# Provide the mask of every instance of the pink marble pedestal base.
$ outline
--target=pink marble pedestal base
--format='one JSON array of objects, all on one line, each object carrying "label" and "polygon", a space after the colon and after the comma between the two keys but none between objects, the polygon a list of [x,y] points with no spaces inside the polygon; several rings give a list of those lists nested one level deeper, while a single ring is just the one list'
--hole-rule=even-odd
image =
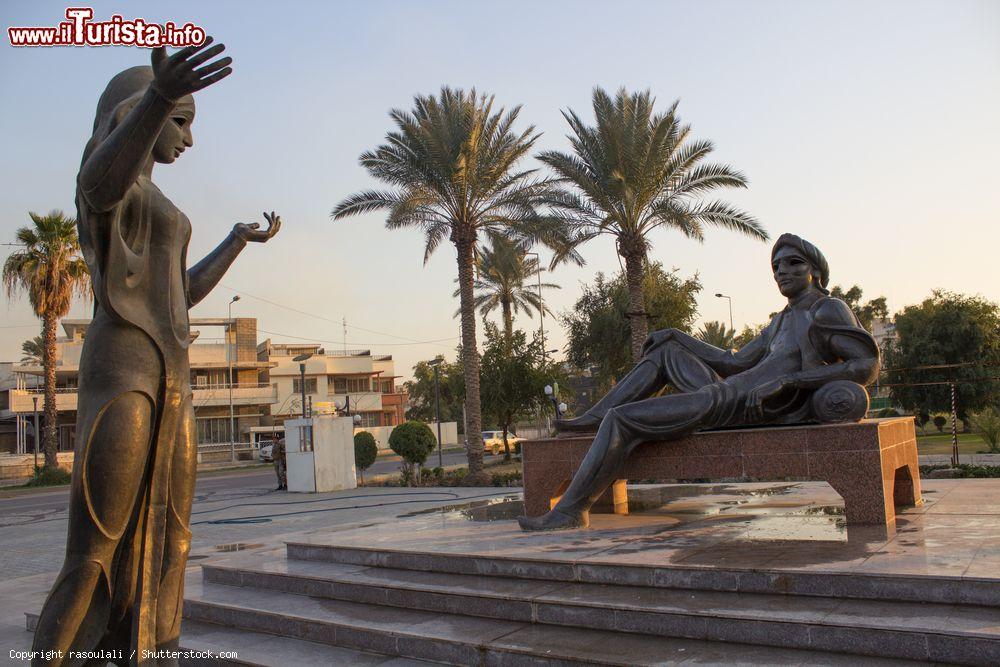
[{"label": "pink marble pedestal base", "polygon": [[[913,418],[891,418],[844,424],[811,425],[701,432],[676,441],[644,443],[638,446],[626,463],[620,479],[604,495],[591,511],[612,511],[619,514],[629,513],[624,480],[710,480],[773,481],[794,479],[826,481],[844,498],[847,524],[895,526],[895,507],[921,504],[920,481]],[[542,515],[554,505],[571,480],[591,444],[592,436],[530,440],[522,443],[526,513],[530,516]]]}]

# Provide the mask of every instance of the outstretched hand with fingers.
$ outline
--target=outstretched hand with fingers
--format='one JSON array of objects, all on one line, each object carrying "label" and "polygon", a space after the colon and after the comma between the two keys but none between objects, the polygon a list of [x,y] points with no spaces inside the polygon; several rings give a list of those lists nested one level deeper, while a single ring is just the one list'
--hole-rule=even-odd
[{"label": "outstretched hand with fingers", "polygon": [[257,242],[262,243],[267,241],[277,234],[281,226],[281,218],[273,211],[269,213],[265,212],[263,214],[268,224],[268,228],[261,231],[259,223],[237,223],[234,227],[233,232],[242,239],[248,242]]},{"label": "outstretched hand with fingers", "polygon": [[211,62],[203,67],[198,67],[225,51],[225,44],[212,45],[214,39],[208,36],[202,45],[186,47],[168,56],[165,47],[155,48],[152,53],[152,66],[154,74],[153,87],[168,99],[175,100],[198,91],[221,80],[232,73],[231,57],[225,57]]}]

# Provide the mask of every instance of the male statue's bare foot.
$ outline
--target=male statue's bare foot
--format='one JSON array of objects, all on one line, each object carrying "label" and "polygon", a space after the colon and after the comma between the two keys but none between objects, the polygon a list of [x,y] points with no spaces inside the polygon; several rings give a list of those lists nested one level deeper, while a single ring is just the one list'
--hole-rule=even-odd
[{"label": "male statue's bare foot", "polygon": [[588,527],[589,522],[585,514],[573,515],[553,510],[544,515],[537,517],[528,517],[526,516],[518,517],[518,521],[522,530],[527,531],[549,531]]}]

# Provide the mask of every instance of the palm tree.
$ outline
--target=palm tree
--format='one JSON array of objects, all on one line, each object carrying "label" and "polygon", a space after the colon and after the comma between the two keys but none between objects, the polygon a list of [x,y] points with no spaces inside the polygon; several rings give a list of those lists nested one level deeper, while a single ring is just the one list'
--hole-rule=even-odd
[{"label": "palm tree", "polygon": [[[505,237],[494,237],[490,247],[483,250],[477,259],[477,274],[474,280],[475,297],[474,304],[484,318],[497,308],[501,310],[506,338],[510,341],[513,334],[513,316],[523,310],[527,314],[540,311],[552,315],[551,310],[544,305],[538,289],[561,289],[559,285],[551,283],[540,283],[536,280],[541,270],[537,257],[529,257],[523,248]],[[456,290],[453,296],[460,297],[460,290]],[[462,313],[458,309],[456,317]]]},{"label": "palm tree", "polygon": [[521,108],[493,111],[493,98],[444,86],[438,96],[415,96],[413,111],[393,110],[389,113],[397,129],[386,134],[386,143],[360,156],[360,163],[375,178],[389,184],[393,190],[360,192],[341,201],[332,211],[333,220],[377,210],[387,210],[386,229],[417,228],[425,232],[424,262],[443,241],[450,240],[457,250],[463,356],[466,390],[467,453],[471,480],[481,481],[483,453],[480,395],[480,361],[477,349],[474,286],[474,261],[481,236],[509,236],[523,245],[541,241],[560,248],[560,258],[568,255],[578,261],[575,251],[562,246],[561,220],[537,216],[535,204],[549,193],[549,182],[535,178],[535,170],[516,170],[515,163],[528,154],[539,136],[532,125],[519,134],[512,129]]},{"label": "palm tree", "polygon": [[697,338],[716,347],[727,350],[734,348],[735,334],[735,330],[727,327],[723,322],[717,321],[710,321],[705,323],[695,336]]},{"label": "palm tree", "polygon": [[44,340],[42,336],[38,335],[31,339],[25,340],[22,344],[22,351],[23,355],[21,359],[21,363],[32,363],[41,365],[44,358]]},{"label": "palm tree", "polygon": [[641,281],[651,247],[650,232],[661,227],[676,229],[689,238],[703,242],[705,226],[719,226],[765,241],[769,235],[752,216],[722,201],[702,202],[699,195],[721,187],[747,187],[746,177],[727,165],[702,164],[702,160],[714,149],[710,141],[688,141],[690,126],[682,125],[676,113],[677,101],[664,114],[653,114],[654,100],[649,92],[630,94],[622,87],[613,100],[603,89],[597,87],[592,95],[596,126],[587,126],[572,109],[563,113],[574,133],[570,137],[574,154],[546,150],[537,157],[555,171],[560,180],[574,189],[564,189],[548,203],[573,226],[577,244],[603,234],[615,236],[618,255],[623,259],[628,288],[632,356],[638,359],[648,328]]},{"label": "palm tree", "polygon": [[21,291],[26,292],[35,314],[42,319],[44,382],[44,414],[43,447],[46,467],[57,467],[56,360],[56,340],[58,320],[68,313],[74,295],[88,296],[90,286],[86,262],[81,258],[75,219],[68,218],[60,211],[53,211],[44,216],[29,212],[33,225],[20,228],[16,233],[17,241],[23,248],[12,253],[5,261],[2,272],[2,281],[9,299]]}]

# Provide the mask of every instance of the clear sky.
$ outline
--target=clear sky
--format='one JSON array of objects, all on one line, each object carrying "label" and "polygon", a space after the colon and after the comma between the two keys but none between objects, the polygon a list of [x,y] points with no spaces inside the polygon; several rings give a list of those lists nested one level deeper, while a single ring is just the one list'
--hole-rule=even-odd
[{"label": "clear sky", "polygon": [[[195,22],[227,45],[236,73],[196,97],[195,146],[173,165],[157,167],[153,179],[193,221],[189,266],[220,241],[237,221],[259,221],[261,210],[278,210],[285,224],[273,242],[248,247],[216,291],[194,310],[193,316],[223,316],[231,294],[253,295],[314,315],[309,317],[244,295],[233,315],[257,316],[262,337],[291,342],[294,336],[340,346],[346,317],[348,345],[395,355],[398,373],[407,375],[415,361],[453,350],[459,335],[453,280],[457,274],[453,247],[444,244],[424,267],[419,231],[386,231],[378,213],[332,223],[328,212],[343,196],[376,185],[356,163],[361,152],[378,145],[391,125],[386,113],[446,84],[492,92],[502,106],[523,105],[521,118],[544,133],[538,149],[569,149],[560,109],[572,108],[588,118],[592,87],[652,89],[661,108],[679,97],[681,115],[696,136],[716,143],[714,157],[745,172],[751,188],[721,195],[754,214],[774,237],[790,230],[818,244],[831,262],[833,283],[862,285],[866,298],[885,295],[894,312],[940,288],[1000,299],[994,264],[1000,235],[1000,169],[1000,1],[727,2],[415,2],[176,2],[166,3],[92,3],[97,20],[116,14],[156,21]],[[74,181],[99,95],[113,73],[150,60],[148,50],[127,47],[12,49],[4,36],[0,54],[2,153],[0,164],[0,241],[8,243],[31,211],[74,210]],[[652,256],[685,276],[698,272],[705,287],[698,302],[700,320],[729,319],[726,302],[711,296],[718,291],[732,295],[736,326],[758,323],[783,305],[769,274],[769,245],[711,229],[703,246],[666,231],[654,234]],[[555,312],[567,311],[597,271],[614,272],[620,267],[611,242],[597,241],[583,248],[587,266],[560,269],[544,278],[564,287],[544,296]],[[0,360],[17,360],[21,341],[38,333],[26,297],[1,308]],[[49,26],[61,21],[66,3],[6,0],[0,7],[1,24]],[[562,329],[546,318],[552,348],[566,345]],[[521,315],[515,326],[531,329],[539,324]],[[87,316],[90,307],[77,304],[70,315]]]}]

